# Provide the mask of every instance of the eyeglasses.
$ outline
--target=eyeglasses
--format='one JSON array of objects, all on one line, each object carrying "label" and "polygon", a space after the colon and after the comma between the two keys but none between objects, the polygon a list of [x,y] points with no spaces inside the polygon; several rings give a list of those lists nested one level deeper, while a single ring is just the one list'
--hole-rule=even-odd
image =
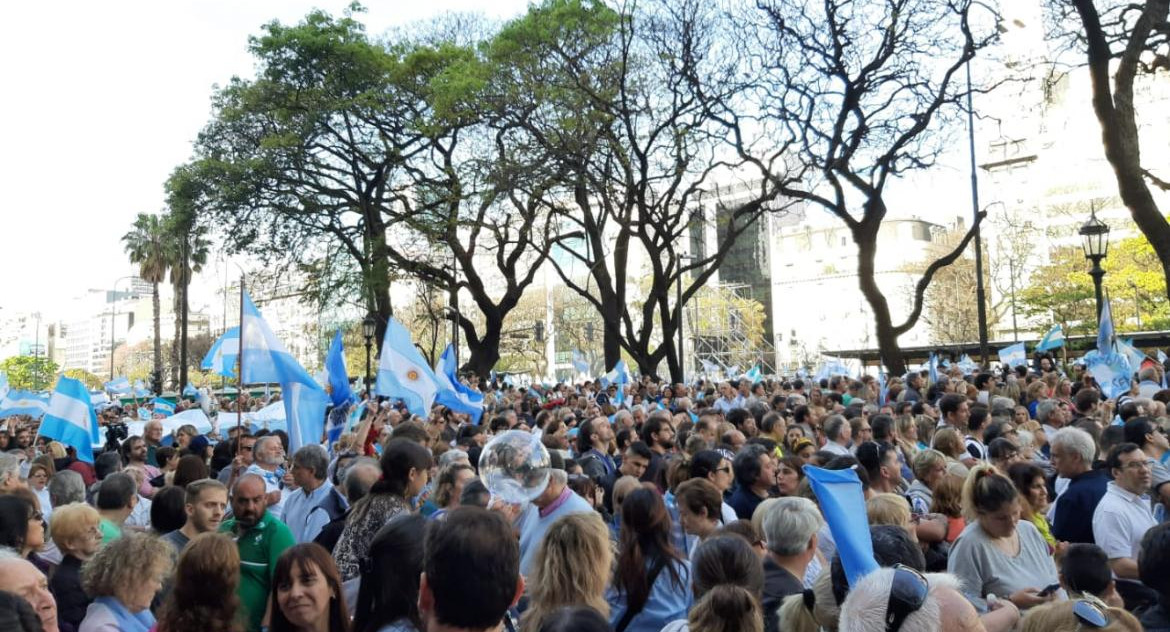
[{"label": "eyeglasses", "polygon": [[924,575],[920,572],[912,568],[899,564],[894,567],[895,571],[887,604],[885,632],[896,632],[910,614],[920,609],[925,602],[929,592],[929,585]]},{"label": "eyeglasses", "polygon": [[1109,623],[1109,619],[1104,610],[1099,606],[1087,600],[1082,599],[1074,602],[1073,607],[1073,611],[1078,620],[1081,627],[1087,626],[1091,628],[1098,629],[1106,627]]},{"label": "eyeglasses", "polygon": [[1148,460],[1140,461],[1132,461],[1122,466],[1121,469],[1132,470],[1130,471],[1148,470],[1152,470],[1156,463],[1152,458]]}]

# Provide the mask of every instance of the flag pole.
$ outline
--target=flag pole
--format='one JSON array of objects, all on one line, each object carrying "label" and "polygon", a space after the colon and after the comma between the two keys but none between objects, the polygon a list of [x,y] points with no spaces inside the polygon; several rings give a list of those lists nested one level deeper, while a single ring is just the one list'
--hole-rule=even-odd
[{"label": "flag pole", "polygon": [[242,449],[242,441],[240,440],[242,424],[243,406],[243,380],[244,358],[244,312],[245,290],[245,279],[241,270],[240,283],[240,300],[238,358],[237,389],[237,455],[238,457]]}]

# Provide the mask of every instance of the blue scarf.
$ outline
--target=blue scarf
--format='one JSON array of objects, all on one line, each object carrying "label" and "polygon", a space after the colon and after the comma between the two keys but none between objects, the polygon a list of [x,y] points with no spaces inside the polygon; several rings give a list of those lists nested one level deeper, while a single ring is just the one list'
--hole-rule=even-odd
[{"label": "blue scarf", "polygon": [[149,609],[145,609],[138,613],[131,613],[115,597],[103,596],[95,599],[94,601],[108,608],[116,619],[118,628],[122,632],[148,632],[155,623],[155,618]]}]

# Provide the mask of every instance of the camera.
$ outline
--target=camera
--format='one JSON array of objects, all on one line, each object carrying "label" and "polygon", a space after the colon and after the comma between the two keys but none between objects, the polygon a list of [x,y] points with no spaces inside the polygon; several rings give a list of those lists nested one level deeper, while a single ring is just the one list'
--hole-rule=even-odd
[{"label": "camera", "polygon": [[106,443],[104,449],[107,451],[116,451],[120,448],[121,442],[128,437],[128,428],[126,422],[111,422],[106,425]]}]

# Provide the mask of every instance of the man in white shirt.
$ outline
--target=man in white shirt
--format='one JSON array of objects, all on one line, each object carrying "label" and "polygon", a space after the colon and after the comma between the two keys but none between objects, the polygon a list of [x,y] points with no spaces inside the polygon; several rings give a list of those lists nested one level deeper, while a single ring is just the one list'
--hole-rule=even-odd
[{"label": "man in white shirt", "polygon": [[1153,461],[1135,443],[1122,443],[1110,450],[1106,463],[1113,480],[1107,484],[1107,491],[1094,511],[1092,525],[1096,543],[1108,556],[1110,566],[1116,579],[1117,590],[1125,602],[1126,609],[1131,610],[1155,602],[1157,595],[1141,584],[1137,564],[1142,538],[1148,530],[1156,525],[1147,491],[1151,485]]},{"label": "man in white shirt", "polygon": [[832,415],[825,420],[824,429],[827,440],[826,444],[821,448],[825,451],[837,455],[847,456],[851,455],[849,448],[852,437],[852,431],[850,423],[841,415]]},{"label": "man in white shirt", "polygon": [[289,492],[283,511],[283,520],[289,527],[297,543],[312,542],[329,519],[329,514],[322,512],[313,512],[314,508],[329,495],[331,487],[327,485],[328,455],[321,445],[311,444],[302,447],[293,455],[291,474],[298,489]]},{"label": "man in white shirt", "polygon": [[286,495],[282,493],[283,487],[283,467],[285,460],[285,453],[282,441],[275,435],[266,435],[256,440],[253,450],[253,462],[244,472],[248,474],[253,474],[262,478],[265,482],[267,501],[267,511],[278,519],[283,519],[283,511]]}]

